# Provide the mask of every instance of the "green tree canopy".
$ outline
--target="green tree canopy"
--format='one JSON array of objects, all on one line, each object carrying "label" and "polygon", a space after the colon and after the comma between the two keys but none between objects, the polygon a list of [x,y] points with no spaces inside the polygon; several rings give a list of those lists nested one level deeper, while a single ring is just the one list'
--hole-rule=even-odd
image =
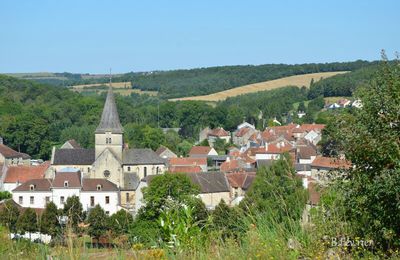
[{"label": "green tree canopy", "polygon": [[8,227],[9,231],[14,232],[16,231],[16,226],[20,213],[18,209],[18,208],[13,200],[7,200],[4,204],[3,208],[0,212],[0,220],[1,224],[7,227]]},{"label": "green tree canopy", "polygon": [[26,208],[23,213],[19,216],[16,227],[18,231],[22,234],[26,233],[30,233],[38,231],[38,224],[36,212],[31,208]]},{"label": "green tree canopy", "polygon": [[46,234],[51,235],[53,238],[59,234],[60,234],[61,230],[61,225],[59,221],[59,214],[57,207],[53,202],[48,202],[50,203],[47,203],[46,207],[41,217],[41,231]]},{"label": "green tree canopy", "polygon": [[106,235],[105,234],[108,229],[108,225],[107,224],[109,223],[107,214],[104,211],[101,207],[101,206],[97,204],[94,208],[89,211],[87,222],[89,224],[88,233],[91,237],[99,239],[102,235]]}]

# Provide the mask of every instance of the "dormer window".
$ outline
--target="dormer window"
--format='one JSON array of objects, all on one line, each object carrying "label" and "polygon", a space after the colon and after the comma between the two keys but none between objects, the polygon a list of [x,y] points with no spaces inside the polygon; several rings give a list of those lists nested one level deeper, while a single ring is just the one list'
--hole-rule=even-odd
[{"label": "dormer window", "polygon": [[97,187],[97,191],[101,191],[102,187],[102,185],[98,184]]},{"label": "dormer window", "polygon": [[30,187],[30,191],[34,191],[35,189],[35,185],[31,184]]},{"label": "dormer window", "polygon": [[64,187],[68,187],[69,185],[68,181],[64,181]]}]

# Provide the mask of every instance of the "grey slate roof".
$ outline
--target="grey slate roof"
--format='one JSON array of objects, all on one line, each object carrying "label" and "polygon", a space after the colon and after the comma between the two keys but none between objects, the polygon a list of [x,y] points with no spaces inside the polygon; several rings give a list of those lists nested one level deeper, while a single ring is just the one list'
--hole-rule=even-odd
[{"label": "grey slate roof", "polygon": [[137,165],[140,164],[165,164],[167,160],[165,160],[156,154],[153,150],[149,149],[131,149],[127,150],[123,150],[123,164]]},{"label": "grey slate roof", "polygon": [[272,165],[272,164],[277,161],[270,159],[259,159],[261,160],[257,160],[257,168],[264,167],[262,166],[267,167],[268,167]]},{"label": "grey slate roof", "polygon": [[188,175],[194,184],[197,184],[200,188],[201,193],[210,193],[225,192],[229,192],[230,190],[228,181],[224,173],[218,172],[214,172],[216,173],[198,173],[188,174]]},{"label": "grey slate roof", "polygon": [[123,133],[123,129],[120,123],[119,115],[117,109],[114,96],[112,89],[110,86],[107,96],[102,114],[101,120],[95,132],[96,133],[113,132],[111,133],[119,134]]},{"label": "grey slate roof", "polygon": [[93,149],[84,149],[80,148],[82,149],[56,149],[55,151],[53,164],[56,165],[92,165],[95,160],[95,150]]}]

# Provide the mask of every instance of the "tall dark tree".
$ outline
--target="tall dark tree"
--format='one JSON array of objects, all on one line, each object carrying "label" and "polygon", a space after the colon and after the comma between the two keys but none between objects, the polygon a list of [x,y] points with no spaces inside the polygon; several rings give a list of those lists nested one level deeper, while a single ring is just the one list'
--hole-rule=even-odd
[{"label": "tall dark tree", "polygon": [[89,223],[88,234],[92,237],[98,239],[102,236],[105,235],[109,227],[108,226],[109,220],[108,222],[108,217],[105,212],[101,207],[101,206],[97,204],[94,208],[90,210],[87,221],[88,225]]},{"label": "tall dark tree", "polygon": [[52,202],[49,202],[46,206],[45,210],[44,211],[41,216],[41,231],[46,234],[51,235],[53,238],[60,234],[61,230],[61,225],[59,219],[59,212],[56,205]]},{"label": "tall dark tree", "polygon": [[19,216],[16,227],[17,227],[18,232],[22,234],[28,233],[32,233],[38,231],[38,221],[36,212],[31,208],[26,208],[23,213]]},{"label": "tall dark tree", "polygon": [[68,217],[69,224],[75,229],[76,229],[79,223],[84,221],[83,207],[78,196],[72,196],[67,198],[66,202],[65,202],[63,211],[64,215]]},{"label": "tall dark tree", "polygon": [[109,227],[112,231],[113,233],[117,235],[121,235],[127,233],[129,225],[133,222],[133,218],[131,214],[130,213],[126,211],[121,209],[112,215],[109,219]]},{"label": "tall dark tree", "polygon": [[5,202],[3,207],[1,211],[0,212],[0,220],[1,224],[7,227],[11,233],[16,231],[16,226],[20,213],[18,209],[18,208],[13,200],[9,200]]}]

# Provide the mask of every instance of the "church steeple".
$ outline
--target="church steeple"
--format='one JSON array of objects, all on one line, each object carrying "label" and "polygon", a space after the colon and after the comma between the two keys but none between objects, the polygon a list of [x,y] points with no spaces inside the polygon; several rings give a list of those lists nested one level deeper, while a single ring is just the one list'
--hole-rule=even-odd
[{"label": "church steeple", "polygon": [[120,123],[119,115],[117,109],[113,92],[111,84],[111,76],[110,78],[110,85],[102,114],[101,120],[96,130],[96,133],[102,133],[109,132],[117,134],[119,134],[123,133],[123,129]]},{"label": "church steeple", "polygon": [[113,92],[111,84],[111,74],[110,77],[110,87],[108,91],[107,96],[101,118],[100,122],[95,132],[95,153],[97,158],[107,149],[111,151],[120,161],[122,161],[123,141],[123,129],[121,125]]}]

